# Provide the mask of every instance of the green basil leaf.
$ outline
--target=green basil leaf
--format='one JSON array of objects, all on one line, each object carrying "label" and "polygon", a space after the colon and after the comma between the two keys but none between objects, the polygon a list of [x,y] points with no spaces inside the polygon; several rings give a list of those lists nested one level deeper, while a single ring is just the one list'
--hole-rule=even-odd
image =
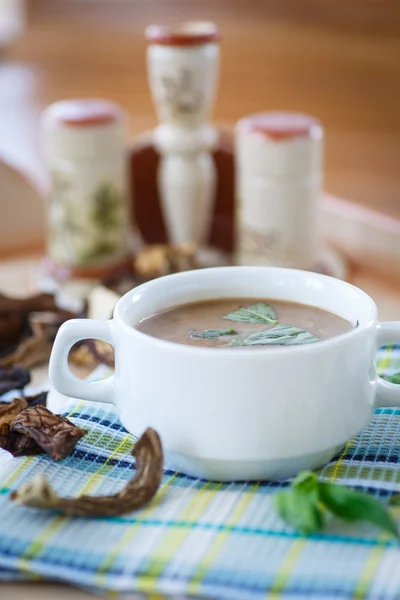
[{"label": "green basil leaf", "polygon": [[273,328],[259,332],[253,333],[242,339],[233,341],[232,345],[248,346],[267,345],[285,345],[283,346],[306,344],[319,341],[317,337],[306,331],[293,326],[280,324]]},{"label": "green basil leaf", "polygon": [[377,499],[365,493],[361,493],[341,485],[319,482],[319,495],[321,503],[331,512],[342,519],[349,521],[366,521],[371,523],[393,535],[399,538],[399,533],[395,522],[386,507]]},{"label": "green basil leaf", "polygon": [[400,494],[398,493],[396,494],[394,494],[389,500],[389,505],[394,506],[400,506]]},{"label": "green basil leaf", "polygon": [[222,330],[212,329],[201,331],[194,331],[190,333],[190,337],[195,338],[204,339],[208,339],[217,338],[223,336],[228,336],[235,335],[239,333],[232,328]]},{"label": "green basil leaf", "polygon": [[289,489],[291,490],[275,493],[274,500],[275,507],[279,515],[286,523],[302,533],[308,535],[320,531],[323,527],[324,523],[322,511],[318,507],[313,495],[296,489]]},{"label": "green basil leaf", "polygon": [[246,308],[241,308],[223,317],[224,319],[232,321],[252,323],[272,324],[278,322],[275,310],[269,305],[263,302],[259,302]]},{"label": "green basil leaf", "polygon": [[398,372],[392,375],[386,375],[382,376],[382,379],[395,384],[400,384],[400,372]]},{"label": "green basil leaf", "polygon": [[319,482],[316,474],[311,471],[304,471],[299,473],[292,483],[292,487],[300,491],[309,493],[317,491],[318,493]]}]

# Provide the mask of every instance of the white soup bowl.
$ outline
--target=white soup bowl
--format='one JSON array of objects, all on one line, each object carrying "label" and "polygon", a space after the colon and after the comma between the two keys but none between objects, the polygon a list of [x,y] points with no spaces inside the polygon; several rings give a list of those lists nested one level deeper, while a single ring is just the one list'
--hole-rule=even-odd
[{"label": "white soup bowl", "polygon": [[[130,291],[117,302],[112,320],[70,320],[61,327],[55,341],[50,362],[50,377],[56,390],[71,397],[114,404],[127,431],[138,437],[149,425],[160,433],[169,467],[193,476],[216,480],[235,480],[284,479],[303,469],[314,469],[329,461],[348,440],[359,433],[367,424],[376,406],[400,405],[400,387],[383,380],[376,375],[376,352],[381,345],[400,341],[400,323],[378,323],[376,305],[367,294],[350,284],[323,275],[297,270],[263,267],[224,267],[191,271],[155,279]],[[152,337],[135,329],[135,324],[157,312],[182,304],[208,299],[231,298],[278,299],[311,305],[338,315],[354,325],[353,329],[336,337],[310,344],[284,347],[226,349],[179,344]],[[96,338],[112,344],[115,350],[115,375],[99,382],[90,383],[76,378],[68,368],[68,354],[74,343],[87,338]]]}]

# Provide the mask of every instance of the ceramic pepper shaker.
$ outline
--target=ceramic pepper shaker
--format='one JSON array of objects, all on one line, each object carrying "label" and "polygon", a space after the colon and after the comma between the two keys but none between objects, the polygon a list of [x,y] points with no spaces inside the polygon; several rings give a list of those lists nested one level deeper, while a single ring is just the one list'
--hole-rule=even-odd
[{"label": "ceramic pepper shaker", "polygon": [[119,106],[109,101],[96,99],[62,101],[52,105],[43,113],[42,130],[45,156],[51,180],[51,188],[48,212],[48,260],[55,270],[64,269],[74,276],[98,273],[112,269],[127,257],[130,233],[125,152],[125,114]]},{"label": "ceramic pepper shaker", "polygon": [[236,180],[236,259],[239,264],[273,265],[314,270],[318,261],[318,229],[317,225],[318,203],[322,190],[323,168],[323,128],[317,119],[303,114],[293,113],[266,112],[245,117],[237,123],[235,132]]},{"label": "ceramic pepper shaker", "polygon": [[217,132],[208,122],[216,90],[219,58],[219,31],[213,23],[201,22],[188,22],[175,27],[152,25],[145,31],[148,44],[148,72],[151,91],[156,106],[160,124],[154,131],[154,144],[161,156],[158,174],[158,186],[163,215],[170,243],[179,244],[189,242],[202,245],[209,231],[215,194],[216,178],[212,152],[217,142]]}]

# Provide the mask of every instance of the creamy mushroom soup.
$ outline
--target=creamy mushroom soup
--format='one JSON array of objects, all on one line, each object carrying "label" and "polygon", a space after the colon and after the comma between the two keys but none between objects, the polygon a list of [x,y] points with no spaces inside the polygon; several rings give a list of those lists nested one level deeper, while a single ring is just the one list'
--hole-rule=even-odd
[{"label": "creamy mushroom soup", "polygon": [[355,326],[337,315],[318,308],[293,302],[272,299],[238,298],[226,298],[201,301],[180,305],[161,312],[144,319],[134,326],[137,330],[154,337],[181,344],[230,349],[237,347],[257,348],[307,344],[344,334]]}]

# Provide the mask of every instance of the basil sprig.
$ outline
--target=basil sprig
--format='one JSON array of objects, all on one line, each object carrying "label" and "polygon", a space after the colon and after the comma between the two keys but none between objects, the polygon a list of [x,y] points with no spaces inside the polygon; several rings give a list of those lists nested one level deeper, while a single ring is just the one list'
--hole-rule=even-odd
[{"label": "basil sprig", "polygon": [[252,323],[273,324],[278,322],[275,310],[268,304],[264,302],[259,302],[246,308],[242,307],[235,311],[224,316],[223,318],[227,320],[239,322]]},{"label": "basil sprig", "polygon": [[[307,331],[291,325],[280,324],[275,311],[270,305],[265,302],[258,302],[248,307],[241,307],[237,310],[224,316],[223,319],[238,322],[257,324],[277,325],[271,329],[253,333],[244,337],[235,339],[228,345],[233,346],[254,346],[277,345],[284,346],[306,344],[318,341],[318,338]],[[209,339],[239,334],[233,328],[223,330],[212,329],[203,331],[194,331],[189,334],[191,338],[205,339]]]},{"label": "basil sprig", "polygon": [[236,339],[231,341],[230,345],[241,346],[251,346],[280,345],[284,346],[293,345],[306,344],[319,341],[318,338],[305,330],[289,325],[279,324],[273,328],[258,332],[253,333],[241,339]]},{"label": "basil sprig", "polygon": [[314,473],[307,471],[301,473],[293,482],[289,490],[278,492],[274,497],[274,502],[277,512],[284,521],[302,533],[307,535],[321,531],[324,526],[324,519],[325,513],[330,513],[346,521],[364,521],[369,522],[398,538],[400,537],[396,523],[385,506],[375,498],[365,493],[361,493],[347,487],[332,483],[319,482]]},{"label": "basil sprig", "polygon": [[234,328],[230,328],[224,330],[212,329],[201,331],[196,330],[191,332],[190,335],[191,338],[205,339],[209,339],[216,338],[223,336],[228,336],[237,335],[238,332],[233,329]]}]

